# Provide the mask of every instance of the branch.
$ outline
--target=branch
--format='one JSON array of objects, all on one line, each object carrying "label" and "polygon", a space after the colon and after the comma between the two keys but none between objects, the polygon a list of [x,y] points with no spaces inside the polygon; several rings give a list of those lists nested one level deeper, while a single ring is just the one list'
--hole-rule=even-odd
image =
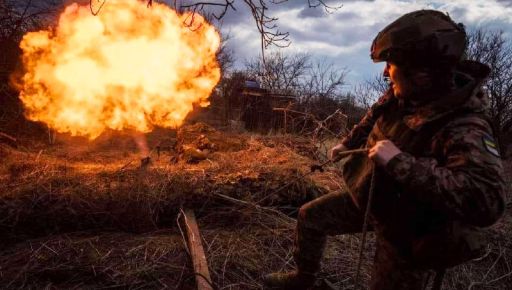
[{"label": "branch", "polygon": [[[180,5],[180,9],[186,9],[191,11],[194,13],[200,12],[204,12],[205,5],[206,6],[221,7],[221,11],[220,14],[214,13],[209,14],[212,15],[215,19],[219,20],[223,18],[229,9],[236,11],[236,8],[233,6],[234,0],[226,0],[224,1],[226,2],[222,3],[200,2],[189,4]],[[174,5],[176,8],[176,2],[175,0]]]},{"label": "branch", "polygon": [[341,4],[335,6],[331,6],[327,4],[322,0],[316,0],[316,3],[313,3],[314,0],[308,0],[309,9],[310,8],[316,8],[320,6],[322,6],[325,10],[325,12],[331,14],[339,9],[343,7],[343,5]]},{"label": "branch", "polygon": [[95,16],[97,16],[104,5],[105,4],[107,0],[97,0],[95,1],[99,1],[97,2],[102,1],[100,5],[96,11],[94,11],[93,4],[93,0],[90,0],[90,3],[89,4],[91,13]]}]

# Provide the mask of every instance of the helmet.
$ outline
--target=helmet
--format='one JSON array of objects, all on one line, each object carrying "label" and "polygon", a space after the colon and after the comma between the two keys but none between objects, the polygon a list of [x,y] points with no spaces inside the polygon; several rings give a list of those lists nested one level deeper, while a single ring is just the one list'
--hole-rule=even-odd
[{"label": "helmet", "polygon": [[447,15],[441,12],[433,10],[420,10],[403,15],[399,18],[379,32],[373,42],[371,49],[371,57],[374,62],[392,61],[398,64],[408,64],[420,66],[427,66],[433,64],[444,63],[450,65],[455,65],[461,58],[466,46],[466,33],[462,24],[457,24]]}]

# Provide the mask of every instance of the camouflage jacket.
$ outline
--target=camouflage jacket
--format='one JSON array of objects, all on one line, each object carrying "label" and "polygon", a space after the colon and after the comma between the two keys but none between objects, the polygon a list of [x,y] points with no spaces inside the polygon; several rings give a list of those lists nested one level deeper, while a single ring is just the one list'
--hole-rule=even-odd
[{"label": "camouflage jacket", "polygon": [[[479,249],[482,245],[477,236],[480,227],[493,225],[504,212],[504,187],[503,170],[498,150],[493,138],[491,124],[487,121],[488,99],[481,89],[481,84],[489,72],[487,66],[473,62],[466,62],[456,74],[457,88],[448,94],[426,105],[415,107],[404,105],[389,92],[379,99],[360,122],[342,142],[349,149],[364,147],[371,148],[378,140],[389,139],[403,151],[388,162],[386,168],[377,167],[375,171],[375,189],[371,212],[375,222],[376,230],[390,241],[395,243],[404,255],[431,268],[452,266],[468,259],[469,252]],[[365,154],[352,155],[344,164],[344,179],[354,200],[360,208],[366,205],[373,163]],[[451,254],[459,256],[449,261],[440,261],[438,257]]]}]

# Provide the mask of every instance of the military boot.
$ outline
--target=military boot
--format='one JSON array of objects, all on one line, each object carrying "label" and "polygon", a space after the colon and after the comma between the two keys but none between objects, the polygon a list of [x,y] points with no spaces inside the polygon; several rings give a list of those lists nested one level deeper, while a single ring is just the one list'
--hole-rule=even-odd
[{"label": "military boot", "polygon": [[284,272],[272,273],[267,275],[263,277],[264,289],[295,290],[306,290],[313,286],[317,277],[314,274],[304,273],[297,271],[293,271],[291,272]]}]

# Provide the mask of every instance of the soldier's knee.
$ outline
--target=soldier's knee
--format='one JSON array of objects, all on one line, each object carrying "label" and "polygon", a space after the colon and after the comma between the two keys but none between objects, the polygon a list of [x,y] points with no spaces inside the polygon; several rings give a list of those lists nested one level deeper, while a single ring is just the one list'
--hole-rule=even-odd
[{"label": "soldier's knee", "polygon": [[311,224],[313,219],[312,217],[314,212],[314,208],[311,203],[307,203],[300,207],[297,218],[299,226],[306,226]]},{"label": "soldier's knee", "polygon": [[305,221],[308,213],[308,209],[306,205],[302,205],[299,210],[297,219],[299,223],[300,222]]}]

